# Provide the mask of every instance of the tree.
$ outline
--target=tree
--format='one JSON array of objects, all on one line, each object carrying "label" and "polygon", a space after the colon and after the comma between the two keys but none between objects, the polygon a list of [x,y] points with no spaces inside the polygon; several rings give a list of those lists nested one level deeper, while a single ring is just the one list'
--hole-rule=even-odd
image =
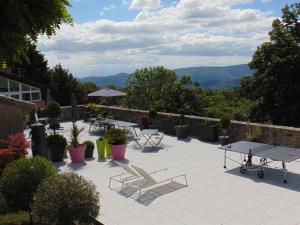
[{"label": "tree", "polygon": [[127,93],[127,105],[132,108],[144,109],[148,110],[155,107],[158,111],[169,109],[173,106],[169,104],[173,101],[169,98],[173,96],[176,80],[176,76],[175,71],[166,69],[163,67],[151,67],[137,70],[132,74],[129,75],[126,86],[125,90]]},{"label": "tree", "polygon": [[53,68],[49,71],[51,78],[51,91],[53,95],[53,99],[58,102],[62,105],[70,105],[71,99],[71,93],[73,92],[75,95],[79,104],[83,103],[84,97],[84,90],[82,86],[78,80],[70,73],[68,69],[64,69],[61,65],[60,63]]},{"label": "tree", "polygon": [[257,105],[253,108],[252,115],[253,119],[257,121],[264,121],[267,117],[275,124],[293,126],[300,126],[300,119],[299,115],[300,107],[300,38],[300,24],[299,20],[300,12],[300,3],[296,3],[291,5],[286,5],[283,9],[282,20],[277,19],[273,21],[272,27],[272,31],[269,31],[270,41],[262,44],[257,50],[253,56],[252,60],[249,65],[254,72],[254,85],[258,96],[259,96]]},{"label": "tree", "polygon": [[50,1],[42,0],[15,0],[17,1],[1,0],[0,15],[0,66],[5,61],[9,63],[15,60],[22,55],[26,55],[30,42],[36,42],[39,35],[44,34],[51,37],[63,22],[72,23],[72,19],[67,11],[67,7],[71,5],[68,0],[54,0]]}]

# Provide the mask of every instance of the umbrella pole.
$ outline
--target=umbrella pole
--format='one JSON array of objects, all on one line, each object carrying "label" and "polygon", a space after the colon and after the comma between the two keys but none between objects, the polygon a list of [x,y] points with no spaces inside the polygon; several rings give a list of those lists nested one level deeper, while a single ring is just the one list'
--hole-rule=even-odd
[{"label": "umbrella pole", "polygon": [[109,112],[109,107],[108,109],[109,100],[107,96],[107,115]]}]

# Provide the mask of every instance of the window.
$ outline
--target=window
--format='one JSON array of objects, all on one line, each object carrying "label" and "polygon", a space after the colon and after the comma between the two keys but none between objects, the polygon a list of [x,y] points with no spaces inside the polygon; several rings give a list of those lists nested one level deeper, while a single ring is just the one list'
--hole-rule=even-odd
[{"label": "window", "polygon": [[30,86],[22,84],[22,91],[30,91]]},{"label": "window", "polygon": [[23,93],[22,96],[22,100],[26,101],[30,101],[31,99],[30,93]]},{"label": "window", "polygon": [[0,92],[8,92],[8,80],[2,77],[0,77]]},{"label": "window", "polygon": [[19,99],[19,95],[17,94],[13,94],[15,95],[11,95],[11,98]]},{"label": "window", "polygon": [[19,83],[15,82],[16,81],[9,80],[10,88],[10,92],[19,92],[20,90]]},{"label": "window", "polygon": [[40,92],[32,92],[32,99],[30,100],[35,101],[41,100],[40,99]]}]

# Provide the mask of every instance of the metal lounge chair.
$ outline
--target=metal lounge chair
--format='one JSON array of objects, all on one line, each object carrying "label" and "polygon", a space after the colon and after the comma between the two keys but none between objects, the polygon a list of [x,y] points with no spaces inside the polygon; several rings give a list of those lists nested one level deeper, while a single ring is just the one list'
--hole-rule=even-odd
[{"label": "metal lounge chair", "polygon": [[[111,185],[112,181],[116,182],[121,183],[121,194],[128,183],[133,182],[140,180],[138,179],[142,178],[144,177],[141,177],[140,173],[139,173],[133,169],[133,166],[130,166],[126,164],[118,162],[115,161],[115,163],[123,169],[123,173],[110,177],[109,185],[109,189],[110,187],[112,190]],[[149,173],[149,174],[153,174],[157,173],[161,171],[167,170],[167,168],[165,168],[163,169],[154,171]],[[139,183],[138,181],[137,183]]]},{"label": "metal lounge chair", "polygon": [[123,173],[110,177],[109,186],[109,188],[111,188],[111,184],[113,180],[114,181],[122,184],[121,189],[121,193],[124,187],[126,182],[133,181],[131,180],[140,178],[140,175],[131,168],[126,164],[118,162],[115,161],[116,164],[123,169]]},{"label": "metal lounge chair", "polygon": [[[134,168],[144,180],[148,185],[147,184],[146,186],[144,181],[142,186],[141,184],[138,188],[139,188],[139,197],[141,196],[142,190],[143,188],[152,187],[152,186],[168,182],[168,181],[173,182],[173,180],[177,178],[182,177],[185,179],[185,185],[188,186],[187,177],[186,179],[186,174],[183,174],[169,178],[162,180],[158,181],[150,175],[154,173],[149,173],[147,172],[143,169],[139,167],[133,166],[132,164],[132,168]],[[166,170],[168,169],[163,169]],[[138,186],[138,183],[137,184]]]}]

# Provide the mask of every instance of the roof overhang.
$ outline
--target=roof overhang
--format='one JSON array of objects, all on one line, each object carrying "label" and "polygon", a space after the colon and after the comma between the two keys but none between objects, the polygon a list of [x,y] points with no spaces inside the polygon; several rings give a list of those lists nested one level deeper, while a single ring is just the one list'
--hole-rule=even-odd
[{"label": "roof overhang", "polygon": [[0,94],[0,104],[10,105],[11,106],[26,110],[34,110],[36,107],[37,106],[33,103],[20,100],[8,97]]}]

